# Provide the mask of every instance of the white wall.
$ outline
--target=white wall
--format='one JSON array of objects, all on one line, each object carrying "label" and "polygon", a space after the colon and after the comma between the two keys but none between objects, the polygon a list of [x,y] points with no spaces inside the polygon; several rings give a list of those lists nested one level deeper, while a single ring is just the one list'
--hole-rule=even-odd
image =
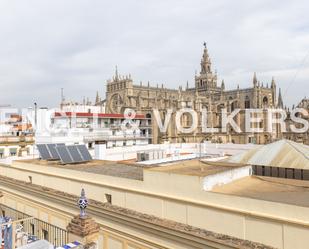
[{"label": "white wall", "polygon": [[[159,163],[170,160],[181,160],[199,157],[201,152],[201,155],[205,155],[207,154],[217,156],[222,156],[226,154],[234,155],[250,149],[257,145],[247,144],[249,145],[233,144],[217,144],[205,143],[201,144],[197,143],[166,143],[164,144],[149,144],[130,146],[120,147],[106,148],[104,154],[104,158],[100,157],[100,155],[96,155],[96,159],[107,160],[114,160],[112,161],[135,159],[137,158],[137,152],[141,152],[149,150],[164,150],[166,154],[171,155],[173,159],[167,158],[161,159],[157,162],[158,161],[148,162],[151,163]],[[111,144],[107,143],[107,147],[110,147]],[[147,164],[146,161],[142,162]]]},{"label": "white wall", "polygon": [[252,175],[252,167],[250,166],[244,166],[246,167],[237,168],[229,170],[219,173],[207,176],[203,179],[203,189],[207,191],[210,191],[215,187],[227,184],[239,179]]}]

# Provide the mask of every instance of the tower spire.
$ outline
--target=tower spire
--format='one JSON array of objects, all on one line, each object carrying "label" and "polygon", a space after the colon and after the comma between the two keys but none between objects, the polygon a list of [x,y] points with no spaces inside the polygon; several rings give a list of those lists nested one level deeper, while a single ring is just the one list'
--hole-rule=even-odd
[{"label": "tower spire", "polygon": [[281,92],[281,88],[279,88],[278,104],[278,108],[283,108],[284,104],[283,106],[283,101]]},{"label": "tower spire", "polygon": [[95,104],[98,105],[100,101],[99,93],[97,90],[96,95]]},{"label": "tower spire", "polygon": [[223,79],[221,85],[221,90],[224,91],[225,89],[225,83]]},{"label": "tower spire", "polygon": [[275,82],[274,77],[272,77],[271,86],[271,88],[275,88],[276,87],[276,83]]},{"label": "tower spire", "polygon": [[206,42],[204,42],[204,49],[202,58],[201,63],[201,74],[204,74],[211,73],[211,61],[209,56]]},{"label": "tower spire", "polygon": [[254,87],[256,87],[258,82],[257,79],[256,72],[254,72],[253,79],[253,83]]},{"label": "tower spire", "polygon": [[118,72],[118,68],[116,64],[115,69],[115,80],[118,81],[119,77]]},{"label": "tower spire", "polygon": [[205,41],[202,46],[204,46],[203,53],[200,64],[201,68],[200,73],[199,75],[195,74],[195,88],[202,89],[207,91],[218,90],[217,83],[217,72],[213,73],[212,70],[212,65],[210,57],[208,53],[207,45]]}]

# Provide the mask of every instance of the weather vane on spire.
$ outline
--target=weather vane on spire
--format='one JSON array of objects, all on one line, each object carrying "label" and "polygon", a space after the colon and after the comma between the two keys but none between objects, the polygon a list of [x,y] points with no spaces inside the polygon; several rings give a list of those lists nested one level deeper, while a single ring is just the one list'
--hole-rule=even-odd
[{"label": "weather vane on spire", "polygon": [[203,44],[206,49],[207,46],[207,42],[206,44],[205,40]]}]

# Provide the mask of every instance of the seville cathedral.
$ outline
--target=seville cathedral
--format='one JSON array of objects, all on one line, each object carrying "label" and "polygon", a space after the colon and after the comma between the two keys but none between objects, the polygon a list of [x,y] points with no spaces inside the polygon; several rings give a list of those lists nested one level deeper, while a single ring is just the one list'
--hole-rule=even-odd
[{"label": "seville cathedral", "polygon": [[[262,144],[271,142],[281,138],[278,125],[270,132],[256,133],[236,132],[230,127],[225,131],[220,130],[222,127],[222,109],[226,109],[228,114],[237,109],[241,109],[241,111],[234,119],[243,132],[245,124],[245,109],[252,108],[259,108],[266,110],[266,108],[283,108],[283,102],[280,89],[277,98],[277,87],[274,78],[272,78],[270,84],[264,84],[258,81],[256,74],[254,72],[252,82],[248,84],[249,88],[241,89],[237,86],[235,90],[226,90],[224,80],[218,83],[218,74],[212,70],[212,63],[205,42],[202,58],[200,64],[200,73],[195,76],[195,87],[189,87],[188,82],[186,89],[167,89],[163,85],[154,87],[149,84],[135,84],[130,76],[120,76],[117,70],[112,80],[107,80],[106,99],[106,113],[123,113],[126,108],[134,109],[138,113],[145,114],[152,118],[153,143],[161,143],[165,141],[176,142],[201,142],[206,140],[214,142],[223,143],[229,142],[236,143],[255,143]],[[197,112],[199,119],[198,128],[193,132],[189,134],[180,133],[176,128],[175,118],[177,110],[183,108],[192,108]],[[158,109],[163,123],[167,112],[170,107],[174,110],[166,132],[160,132],[157,123],[154,119],[153,110],[154,108]],[[201,118],[202,108],[206,108],[208,112],[207,127],[214,128],[219,128],[220,133],[208,133],[202,132]],[[192,123],[192,118],[190,114],[186,113],[180,117],[183,127],[190,127]],[[256,125],[261,128],[267,127],[267,115],[262,114],[265,120]]]}]

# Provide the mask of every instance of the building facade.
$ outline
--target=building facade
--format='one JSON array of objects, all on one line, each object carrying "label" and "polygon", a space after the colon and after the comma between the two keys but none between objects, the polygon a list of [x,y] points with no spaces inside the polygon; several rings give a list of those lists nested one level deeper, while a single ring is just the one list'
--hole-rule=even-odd
[{"label": "building facade", "polygon": [[[143,115],[136,115],[131,122],[140,124],[136,128],[128,123],[126,123],[124,114],[111,114],[87,112],[74,112],[75,108],[73,111],[64,111],[60,112],[56,110],[51,115],[47,114],[47,110],[40,110],[39,115],[39,121],[44,117],[50,117],[49,123],[43,126],[39,125],[36,131],[36,143],[54,143],[77,144],[86,144],[90,150],[94,149],[95,144],[106,144],[107,148],[128,146],[135,145],[146,145],[151,143],[151,120]],[[49,130],[45,128],[49,126]]]},{"label": "building facade", "polygon": [[[135,84],[130,75],[124,77],[119,75],[117,70],[112,80],[107,80],[106,99],[106,113],[123,113],[126,108],[134,109],[138,113],[147,115],[147,117],[152,118],[153,140],[154,143],[161,143],[165,141],[174,142],[196,142],[209,141],[223,143],[231,142],[236,143],[256,143],[261,144],[268,143],[280,138],[280,133],[277,125],[272,132],[252,133],[246,133],[244,130],[244,117],[245,109],[254,108],[265,109],[282,107],[283,103],[281,95],[277,98],[277,86],[273,77],[271,83],[265,85],[259,82],[255,73],[254,74],[251,87],[244,89],[237,88],[233,90],[226,90],[224,80],[219,85],[217,73],[212,71],[212,63],[205,43],[204,49],[200,65],[201,69],[199,74],[195,75],[195,86],[191,88],[187,85],[186,89],[167,89],[163,85],[154,87],[149,85]],[[192,108],[197,114],[199,118],[198,126],[193,133],[181,133],[176,128],[176,111],[182,108]],[[225,131],[222,127],[222,110],[227,109],[227,113],[231,113],[236,109],[243,110],[235,117],[235,121],[243,132],[236,132],[230,127]],[[173,108],[173,112],[166,132],[160,132],[152,111],[156,108],[159,112],[160,116],[163,121],[167,114],[167,109]],[[207,109],[208,114],[207,127],[218,128],[219,132],[215,133],[203,132],[202,127],[202,109]],[[192,123],[192,119],[191,115],[185,114],[181,116],[181,123],[183,127],[190,127]],[[265,119],[259,124],[256,125],[264,129],[267,125],[266,113],[262,115]]]},{"label": "building facade", "polygon": [[[294,110],[295,110],[295,106],[293,106],[292,110],[287,109],[287,117],[286,121],[287,131],[283,134],[284,138],[300,143],[305,143],[303,144],[309,145],[309,131],[305,129],[303,132],[296,133],[291,130],[292,125],[301,130],[302,129],[304,128],[304,124],[295,122],[291,119],[291,115]],[[309,109],[309,99],[304,97],[296,107],[298,109],[303,109],[303,110],[308,113],[297,113],[296,117],[304,119],[307,122],[309,122],[309,115],[308,117]]]},{"label": "building facade", "polygon": [[22,116],[18,114],[10,114],[0,125],[0,159],[9,157],[18,156],[23,156],[32,155],[33,153],[34,135],[33,131],[32,126],[29,121],[23,121]]}]

